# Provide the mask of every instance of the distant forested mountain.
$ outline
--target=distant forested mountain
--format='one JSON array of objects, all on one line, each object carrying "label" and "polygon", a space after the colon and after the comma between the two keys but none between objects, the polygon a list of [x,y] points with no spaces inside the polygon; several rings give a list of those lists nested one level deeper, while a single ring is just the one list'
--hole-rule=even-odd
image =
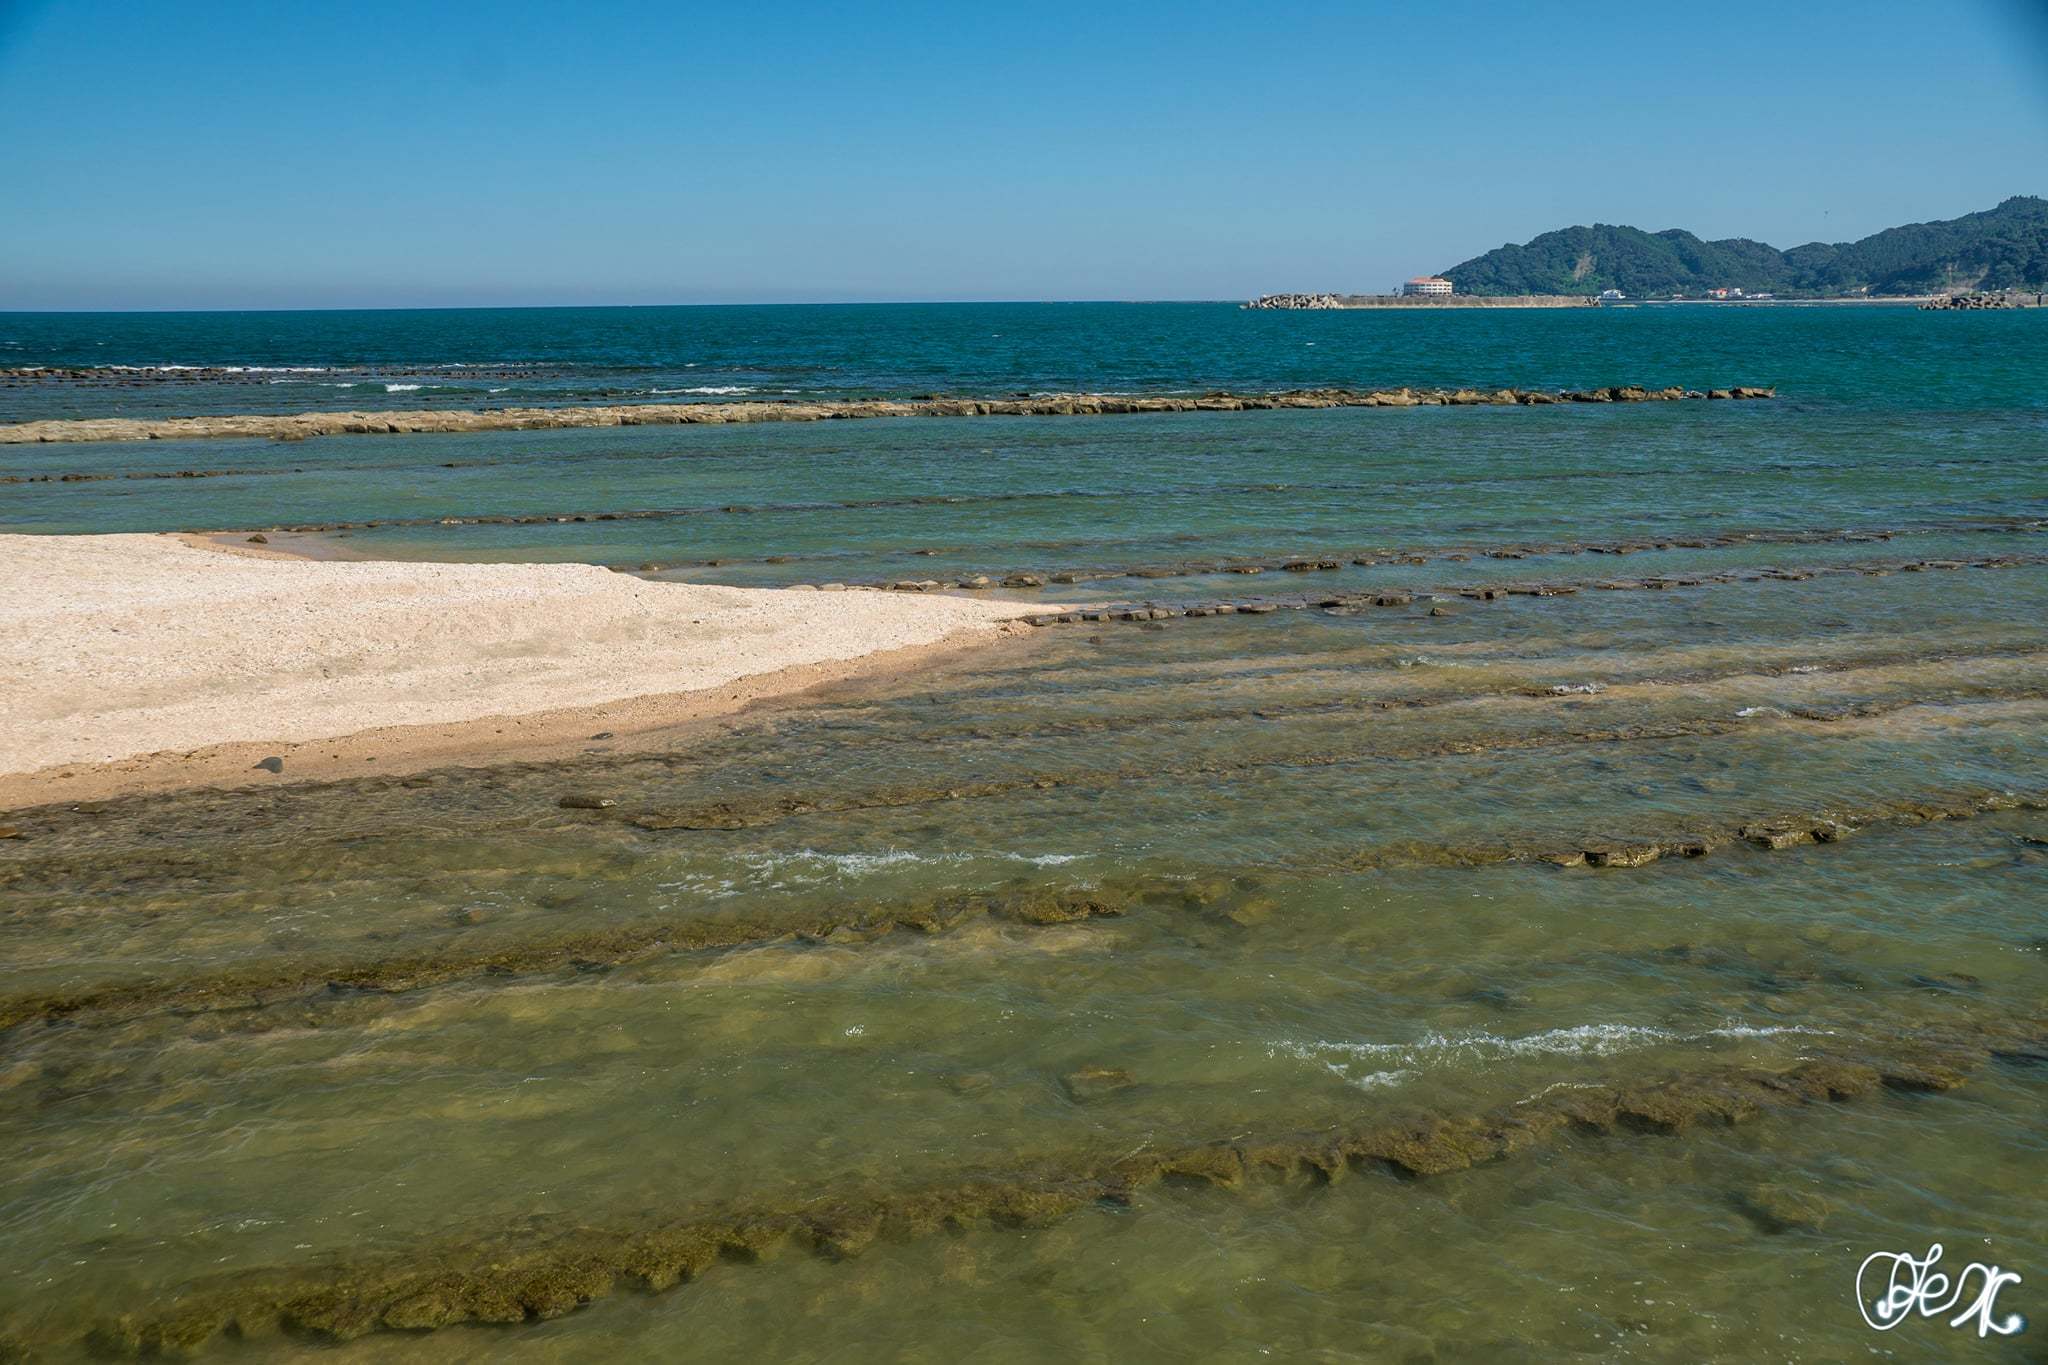
[{"label": "distant forested mountain", "polygon": [[2048,198],[2012,197],[1993,209],[1950,220],[1894,227],[1852,243],[1813,243],[1783,251],[1749,239],[1707,241],[1679,228],[1653,233],[1626,226],[1577,226],[1547,233],[1523,245],[1506,245],[1443,272],[1464,295],[1595,294],[1612,287],[1634,297],[1698,296],[1717,288],[1806,296],[1922,294],[1954,289],[2048,288]]}]

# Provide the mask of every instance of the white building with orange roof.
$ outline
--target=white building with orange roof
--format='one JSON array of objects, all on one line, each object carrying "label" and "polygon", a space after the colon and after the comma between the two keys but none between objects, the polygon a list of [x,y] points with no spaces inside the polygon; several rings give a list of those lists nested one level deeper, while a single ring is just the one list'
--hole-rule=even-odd
[{"label": "white building with orange roof", "polygon": [[1448,296],[1454,293],[1454,286],[1450,280],[1440,277],[1415,277],[1402,284],[1401,293],[1405,296]]}]

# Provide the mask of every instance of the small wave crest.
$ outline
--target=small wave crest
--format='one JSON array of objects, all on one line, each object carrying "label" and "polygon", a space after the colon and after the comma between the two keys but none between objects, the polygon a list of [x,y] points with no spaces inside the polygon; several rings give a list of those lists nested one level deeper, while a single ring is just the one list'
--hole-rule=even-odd
[{"label": "small wave crest", "polygon": [[[183,363],[127,364],[118,363],[79,367],[88,370],[135,374],[172,374],[194,372],[235,375],[300,374],[327,374],[334,367],[318,365],[273,365],[251,364],[209,365]],[[43,369],[49,367],[33,366],[24,369]]]},{"label": "small wave crest", "polygon": [[1056,867],[1082,859],[1085,854],[1005,852],[991,855],[972,852],[920,853],[897,849],[868,852],[829,852],[807,848],[784,853],[741,854],[736,861],[755,874],[787,876],[794,873],[797,880],[817,876],[859,877],[892,869],[908,867],[958,866],[989,857],[1041,867]]},{"label": "small wave crest", "polygon": [[[1410,1043],[1316,1040],[1279,1040],[1268,1045],[1268,1057],[1289,1057],[1319,1065],[1348,1083],[1372,1090],[1424,1071],[1486,1064],[1534,1056],[1576,1056],[1605,1057],[1657,1047],[1723,1040],[1752,1040],[1784,1035],[1819,1035],[1830,1031],[1799,1026],[1754,1025],[1732,1021],[1719,1027],[1687,1032],[1629,1024],[1583,1024],[1517,1037],[1506,1037],[1481,1030],[1456,1033],[1430,1032]],[[1359,1075],[1354,1068],[1370,1064],[1377,1069]]]}]

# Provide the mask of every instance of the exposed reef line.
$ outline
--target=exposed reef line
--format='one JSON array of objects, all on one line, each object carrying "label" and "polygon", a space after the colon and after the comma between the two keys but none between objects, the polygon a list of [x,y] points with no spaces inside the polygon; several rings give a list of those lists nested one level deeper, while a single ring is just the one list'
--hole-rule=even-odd
[{"label": "exposed reef line", "polygon": [[[1062,583],[1128,577],[1163,578],[1315,568],[1331,558],[1360,566],[1601,554],[1618,556],[1676,549],[1711,549],[1758,545],[1881,543],[1900,536],[1936,534],[2025,534],[2048,530],[2048,520],[2019,518],[1961,518],[1877,527],[1773,528],[1599,541],[1524,541],[1397,547],[1380,543],[1273,556],[1241,556],[1202,560],[1032,570],[1042,579]],[[650,522],[721,514],[754,515],[770,512],[858,511],[1074,496],[1070,494],[1021,494],[979,498],[936,495],[752,507],[740,505],[631,508],[598,511],[431,515],[335,521],[184,527],[185,534],[220,535],[250,533],[328,534],[343,531]],[[789,564],[837,557],[823,553],[607,563],[614,571],[643,573],[744,563]],[[220,478],[251,470],[154,475],[39,475],[16,482],[77,482],[108,478]],[[848,586],[889,586],[898,579],[848,579]],[[1194,490],[1210,496],[1231,496],[1246,487]],[[972,575],[998,581],[1012,572],[992,570]],[[1100,495],[1142,499],[1143,490]],[[925,546],[910,553],[929,556],[940,552]]]},{"label": "exposed reef line", "polygon": [[158,419],[51,419],[0,426],[0,444],[253,437],[286,440],[345,434],[403,434],[914,417],[1113,415],[1291,409],[1642,402],[1695,399],[1746,400],[1775,398],[1775,389],[1748,386],[1695,390],[1627,385],[1578,390],[1400,388],[1385,390],[1316,389],[1263,394],[1213,393],[1199,396],[1079,394],[987,399],[938,397],[897,400],[643,404],[625,406],[222,415]]},{"label": "exposed reef line", "polygon": [[171,471],[105,471],[101,472],[73,471],[25,475],[0,475],[0,485],[72,484],[114,481],[187,480],[229,477],[252,477],[269,475],[306,474],[305,468],[251,469],[186,469]]},{"label": "exposed reef line", "polygon": [[[960,575],[947,587],[1030,587],[1077,584],[1124,578],[1162,579],[1276,572],[1297,574],[1363,568],[1600,555],[1620,557],[1643,553],[1770,546],[1793,547],[1844,544],[1881,544],[1900,536],[1988,534],[2001,535],[2033,534],[2048,529],[2048,521],[2030,518],[1994,521],[1971,520],[1889,528],[1770,530],[1604,541],[1522,542],[1391,548],[1384,546],[1305,552],[1275,557],[1240,557],[1150,565]],[[926,588],[929,581],[882,578],[848,584],[902,590]],[[664,567],[692,568],[687,562],[673,566],[643,564],[632,567],[639,572],[652,572]],[[705,568],[736,561],[705,561]]]},{"label": "exposed reef line", "polygon": [[[658,516],[750,515],[933,506],[984,506],[1028,501],[1119,500],[1164,497],[1215,497],[1280,493],[1310,495],[1338,492],[1385,492],[1409,488],[1456,488],[1472,481],[1451,471],[1436,477],[1415,476],[1341,482],[1268,480],[1239,483],[1029,488],[971,493],[908,493],[888,497],[756,502],[721,502],[635,510]],[[161,470],[51,471],[0,475],[0,484],[40,486],[125,480],[198,480],[227,477],[302,476],[312,471],[308,466],[189,467]],[[1573,468],[1532,472],[1491,471],[1479,481],[1489,484],[1575,480],[1664,480],[1714,474],[1717,468],[1678,465],[1617,468]],[[434,468],[448,470],[519,468],[548,462],[550,454],[523,449],[495,456],[435,462]],[[688,459],[697,462],[731,452],[674,449],[577,452],[579,461]],[[1796,463],[1745,464],[1744,473],[1815,475],[1867,469],[1857,462],[1801,460]],[[390,460],[338,461],[321,460],[321,474],[402,472],[419,468],[416,463]],[[1923,465],[1930,472],[1995,464],[1991,459],[1951,456]],[[585,512],[585,519],[596,520],[606,514]],[[611,519],[627,519],[625,513],[614,511]]]},{"label": "exposed reef line", "polygon": [[[2018,645],[1988,648],[1890,649],[1798,662],[1741,662],[1723,666],[1600,674],[1594,693],[1589,683],[1519,684],[1454,690],[1351,692],[1297,699],[1121,713],[1026,718],[1021,725],[997,725],[986,718],[966,726],[826,736],[801,729],[779,733],[827,745],[837,755],[942,743],[1048,739],[1170,726],[1323,717],[1357,717],[1506,701],[1577,707],[1594,695],[1627,697],[1632,691],[1689,688],[1744,679],[1843,678],[1882,669],[1947,667],[2038,660],[2048,655],[2048,646]],[[312,799],[339,792],[366,794],[432,785],[437,777],[468,777],[476,770],[464,768],[412,774],[307,780],[287,788],[246,786],[196,789],[170,798],[154,795],[52,803],[9,811],[13,857],[0,856],[0,886],[19,887],[29,867],[79,868],[129,854],[96,855],[85,862],[33,856],[38,843],[68,827],[101,826],[108,817],[159,815],[186,823],[199,802],[206,820],[217,803],[257,795],[275,800]],[[621,768],[654,768],[669,773],[710,771],[723,761],[722,747],[755,743],[756,730],[743,726],[708,747],[547,761],[509,760],[489,772],[556,779],[582,788],[604,784],[588,774],[600,768],[608,780]],[[1821,721],[1873,714],[1898,706],[2039,699],[2038,689],[1975,683],[1892,699],[1872,698],[1846,709],[1795,703],[1782,707],[1790,718]],[[1303,666],[1303,674],[1367,667],[1347,656]],[[513,814],[484,827],[501,831],[527,828],[525,807],[516,807]],[[800,725],[831,710],[812,705],[796,715]],[[1530,660],[1515,659],[1507,666],[1530,667]],[[1390,662],[1375,672],[1396,676]],[[351,829],[348,839],[366,838],[361,829]],[[1563,674],[1576,679],[1583,668]]]},{"label": "exposed reef line", "polygon": [[1087,1152],[1020,1156],[1007,1166],[908,1181],[898,1190],[819,1188],[808,1197],[645,1212],[592,1223],[528,1224],[470,1242],[438,1241],[380,1258],[228,1273],[159,1302],[131,1305],[84,1331],[88,1349],[114,1356],[186,1355],[222,1335],[259,1340],[281,1334],[350,1341],[381,1330],[422,1331],[469,1323],[508,1324],[557,1318],[625,1288],[659,1292],[700,1277],[722,1262],[759,1262],[785,1250],[846,1260],[879,1243],[991,1227],[1040,1228],[1093,1205],[1133,1206],[1147,1189],[1163,1184],[1231,1191],[1254,1181],[1295,1181],[1313,1189],[1355,1170],[1383,1170],[1426,1180],[1555,1144],[1569,1135],[1590,1141],[1714,1131],[1767,1116],[1825,1113],[1836,1102],[1865,1099],[1888,1090],[1934,1092],[1955,1089],[1994,1058],[2038,1060],[2048,1039],[2048,1022],[2023,1016],[1972,1020],[1861,1039],[1830,1038],[1788,1066],[1701,1063],[1641,1080],[1543,1088],[1516,1102],[1443,1111],[1368,1110],[1341,1124],[1297,1131],[1163,1136],[1118,1159]]},{"label": "exposed reef line", "polygon": [[[1808,581],[1820,577],[1881,576],[1902,573],[2030,567],[2048,563],[2048,553],[2011,553],[1972,559],[1886,560],[1787,568],[1670,574],[1628,579],[1565,579],[1386,588],[1350,592],[1201,600],[1186,604],[1150,600],[1041,610],[1018,618],[1033,626],[1123,621],[1138,622],[1317,609],[1347,614],[1367,608],[1412,607],[1426,597],[1491,601],[1514,597],[1561,597],[1588,591],[1660,591],[1718,585]],[[934,583],[891,584],[897,590],[932,590],[942,586]],[[1326,561],[1311,568],[1330,570],[1342,565]]]},{"label": "exposed reef line", "polygon": [[[1257,877],[1190,879],[1132,875],[1095,884],[1037,886],[937,895],[917,902],[845,903],[799,914],[759,916],[672,916],[487,947],[456,946],[383,959],[262,961],[183,980],[159,977],[0,997],[0,1032],[41,1021],[106,1022],[159,1012],[251,1011],[320,993],[401,993],[464,980],[521,976],[568,967],[591,972],[659,954],[738,948],[789,940],[847,944],[871,943],[897,932],[936,935],[984,917],[1038,927],[1163,910],[1227,915],[1265,894]],[[1262,869],[1290,874],[1420,867],[1473,867],[1517,862],[1633,870],[1668,857],[1697,858],[1735,845],[1773,851],[1841,840],[1868,829],[1965,820],[1986,812],[2048,810],[2048,789],[2035,792],[1988,790],[1906,799],[1854,809],[1839,807],[1687,822],[1674,829],[1560,839],[1504,840],[1457,845],[1404,841],[1338,854],[1323,862]]]},{"label": "exposed reef line", "polygon": [[[1229,780],[1269,770],[1301,770],[1570,747],[1667,741],[1686,738],[1724,736],[1755,728],[1752,720],[1738,716],[1531,733],[1504,733],[1400,744],[1355,744],[1350,747],[1183,763],[1161,762],[1076,775],[1038,773],[941,786],[881,788],[842,797],[779,796],[765,799],[720,800],[643,812],[629,818],[641,829],[729,830],[769,826],[799,816],[916,807],[1042,791],[1103,791],[1135,783],[1203,778]],[[1917,697],[1847,703],[1834,708],[1792,705],[1781,707],[1785,719],[1831,724],[1886,717],[1908,709],[1986,701],[2037,701],[2048,696],[2048,686],[1974,691],[1962,688],[1941,697]]]},{"label": "exposed reef line", "polygon": [[[1794,663],[1742,663],[1724,667],[1600,674],[1597,682],[1510,685],[1454,691],[1358,692],[1289,700],[1027,719],[1022,725],[997,725],[989,721],[909,732],[879,732],[854,739],[835,733],[828,742],[840,754],[886,746],[1057,738],[1114,731],[1126,736],[1143,729],[1259,719],[1265,721],[1402,712],[1496,701],[1532,701],[1577,705],[1600,693],[1687,688],[1746,679],[1821,678],[1836,680],[1876,670],[2048,659],[2048,645],[1977,649],[1895,650]],[[1975,685],[1944,690],[1939,696],[1915,696],[1902,704],[1943,704],[1955,700],[2033,699],[2040,693],[2030,685],[2005,691]],[[1794,718],[1827,720],[1846,713],[1795,704],[1783,708]],[[636,759],[675,766],[702,759],[701,755],[636,755]],[[1333,670],[1337,665],[1305,664],[1298,674],[1311,676]],[[1528,659],[1500,660],[1501,667],[1534,669]],[[1562,671],[1573,677],[1589,671],[1582,662]],[[1126,683],[1114,690],[1132,691]]]}]

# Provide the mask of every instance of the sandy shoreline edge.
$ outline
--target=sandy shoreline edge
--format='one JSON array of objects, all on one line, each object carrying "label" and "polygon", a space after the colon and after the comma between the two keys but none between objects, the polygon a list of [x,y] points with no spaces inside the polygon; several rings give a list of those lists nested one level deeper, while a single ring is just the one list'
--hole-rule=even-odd
[{"label": "sandy shoreline edge", "polygon": [[[601,742],[611,748],[835,682],[896,672],[1021,632],[1031,604],[950,596],[759,589],[649,582],[593,566],[309,560],[178,536],[0,536],[0,810],[149,792],[406,773],[435,765],[571,757]],[[280,775],[256,766],[269,757],[283,760]]]},{"label": "sandy shoreline edge", "polygon": [[0,425],[0,444],[236,438],[291,440],[346,434],[413,434],[663,425],[706,425],[911,417],[1060,416],[1427,406],[1534,406],[1563,404],[1771,398],[1775,389],[1740,386],[1707,390],[1627,385],[1578,390],[1401,388],[1380,390],[1320,389],[1267,394],[1210,393],[1198,396],[1090,394],[1042,395],[1001,399],[939,398],[821,402],[764,402],[649,404],[581,407],[314,412],[201,416],[160,419],[54,419]]}]

